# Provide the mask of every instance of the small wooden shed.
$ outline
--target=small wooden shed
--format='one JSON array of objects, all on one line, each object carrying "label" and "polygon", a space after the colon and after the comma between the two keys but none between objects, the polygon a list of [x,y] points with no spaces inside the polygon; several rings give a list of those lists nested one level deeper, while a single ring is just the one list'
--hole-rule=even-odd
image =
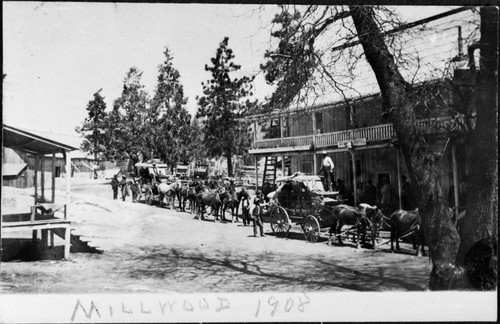
[{"label": "small wooden shed", "polygon": [[[69,257],[71,229],[70,228],[70,222],[67,217],[70,189],[70,176],[66,177],[66,202],[63,204],[55,204],[55,172],[52,172],[51,198],[46,200],[45,193],[45,181],[44,172],[41,172],[40,183],[38,183],[38,172],[44,169],[45,155],[52,155],[52,165],[54,170],[55,162],[55,153],[61,153],[64,155],[66,162],[65,166],[67,171],[71,170],[71,161],[70,152],[78,149],[75,147],[62,143],[10,126],[3,124],[3,146],[35,155],[34,196],[34,204],[26,207],[27,213],[6,215],[2,214],[0,221],[1,228],[0,235],[0,241],[2,232],[7,232],[29,230],[33,232],[33,240],[37,239],[38,233],[40,230],[42,239],[49,243],[54,241],[53,238],[54,233],[59,234],[64,231],[65,244],[64,255],[65,259]],[[2,174],[7,171],[11,174],[17,172],[18,170],[2,163]],[[60,212],[56,217],[56,211]]]}]

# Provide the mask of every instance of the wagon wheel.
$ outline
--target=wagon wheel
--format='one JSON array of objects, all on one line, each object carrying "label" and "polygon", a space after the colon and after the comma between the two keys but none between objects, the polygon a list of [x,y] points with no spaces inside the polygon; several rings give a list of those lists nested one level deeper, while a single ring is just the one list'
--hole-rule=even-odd
[{"label": "wagon wheel", "polygon": [[145,191],[144,195],[145,201],[147,205],[152,205],[153,201],[153,193],[151,189],[149,188]]},{"label": "wagon wheel", "polygon": [[320,236],[320,226],[318,221],[316,217],[309,215],[307,215],[303,223],[303,227],[304,235],[307,241],[312,243],[317,242]]},{"label": "wagon wheel", "polygon": [[289,218],[287,213],[284,208],[278,206],[274,206],[270,212],[270,222],[272,231],[276,234],[277,237],[287,237],[291,227]]}]

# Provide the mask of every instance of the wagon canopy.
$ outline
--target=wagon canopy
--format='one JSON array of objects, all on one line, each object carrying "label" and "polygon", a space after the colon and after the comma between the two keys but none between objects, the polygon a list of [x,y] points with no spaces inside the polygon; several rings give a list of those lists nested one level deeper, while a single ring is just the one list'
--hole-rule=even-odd
[{"label": "wagon canopy", "polygon": [[299,183],[303,183],[307,188],[311,192],[318,195],[323,196],[337,196],[339,192],[337,191],[333,191],[329,192],[324,190],[324,186],[320,177],[315,175],[308,175],[301,173],[295,173],[294,175],[290,176],[277,178],[275,181],[282,185],[277,189],[278,193],[285,183],[294,181]]},{"label": "wagon canopy", "polygon": [[[169,168],[168,164],[157,164],[153,165],[152,163],[142,163],[140,162],[135,164],[136,169],[148,170],[148,174],[163,177],[167,177]],[[143,174],[140,172],[139,170],[139,174]]]}]

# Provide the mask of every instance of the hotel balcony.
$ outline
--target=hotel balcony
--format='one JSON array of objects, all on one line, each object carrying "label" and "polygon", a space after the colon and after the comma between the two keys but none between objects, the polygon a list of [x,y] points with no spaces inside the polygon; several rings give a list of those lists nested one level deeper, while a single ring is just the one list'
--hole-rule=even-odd
[{"label": "hotel balcony", "polygon": [[[336,148],[343,148],[349,145],[359,146],[364,145],[370,146],[371,145],[386,142],[396,137],[392,124],[383,124],[379,125],[321,134],[256,140],[254,141],[253,146],[249,151],[250,154],[266,154],[305,151]],[[418,120],[418,128],[425,134],[441,133],[447,130],[451,130],[455,125],[454,119],[448,117],[442,117],[438,118]]]}]

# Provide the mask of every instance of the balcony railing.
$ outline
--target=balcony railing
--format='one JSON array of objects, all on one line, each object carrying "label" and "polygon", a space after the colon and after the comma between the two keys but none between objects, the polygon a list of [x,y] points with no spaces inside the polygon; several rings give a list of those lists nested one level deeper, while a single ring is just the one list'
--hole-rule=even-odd
[{"label": "balcony railing", "polygon": [[[341,141],[360,139],[364,138],[368,142],[388,140],[396,136],[392,124],[384,124],[374,126],[322,134],[301,136],[258,140],[254,142],[254,149],[281,148],[313,145],[317,148],[337,145]],[[447,117],[439,118],[419,120],[417,123],[419,130],[425,133],[438,133],[450,128],[453,122],[451,118]]]}]

